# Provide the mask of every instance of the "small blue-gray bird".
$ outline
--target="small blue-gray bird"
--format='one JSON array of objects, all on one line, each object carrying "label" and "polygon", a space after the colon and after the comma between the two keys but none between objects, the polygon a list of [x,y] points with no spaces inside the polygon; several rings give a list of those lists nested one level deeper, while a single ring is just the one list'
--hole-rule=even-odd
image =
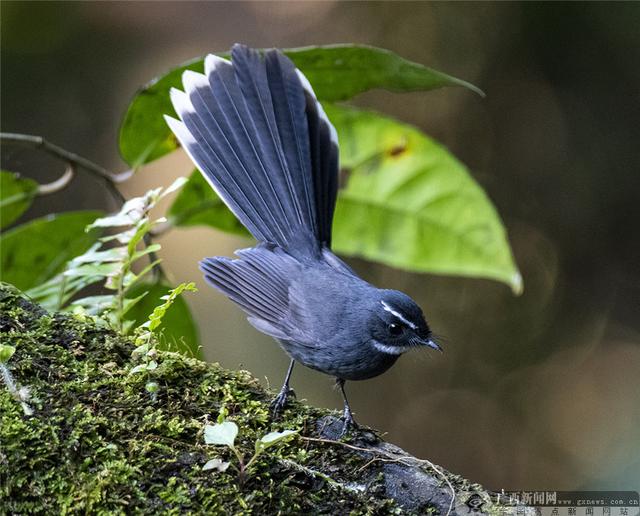
[{"label": "small blue-gray bird", "polygon": [[206,280],[248,313],[248,321],[258,330],[276,339],[291,359],[284,384],[273,405],[275,413],[283,409],[290,394],[289,381],[295,361],[336,378],[344,399],[343,433],[355,424],[344,390],[345,381],[373,378],[389,369],[403,353],[414,347],[427,346],[439,350],[420,308],[410,297],[398,291],[376,288],[358,277],[351,268],[331,252],[331,230],[338,185],[338,137],[306,77],[278,49],[261,53],[240,44],[232,48],[230,61],[209,54],[205,60],[205,74],[187,71],[182,76],[184,92],[172,88],[171,99],[180,120],[166,116],[167,123],[204,177],[222,200],[258,241],[255,247],[237,251],[237,259],[222,257],[206,258],[200,264]]}]

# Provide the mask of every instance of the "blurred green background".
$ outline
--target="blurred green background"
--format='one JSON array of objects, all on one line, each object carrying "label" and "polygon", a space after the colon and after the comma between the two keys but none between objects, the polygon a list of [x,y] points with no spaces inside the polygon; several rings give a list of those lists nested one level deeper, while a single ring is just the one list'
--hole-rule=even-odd
[{"label": "blurred green background", "polygon": [[[416,125],[444,144],[467,165],[492,198],[504,220],[524,279],[526,293],[515,298],[507,287],[490,281],[418,275],[356,260],[349,261],[363,277],[379,286],[404,290],[419,301],[436,333],[444,336],[445,354],[409,354],[384,376],[347,386],[358,420],[387,432],[387,438],[409,450],[494,489],[638,489],[640,485],[640,237],[640,4],[560,3],[273,2],[269,3],[111,2],[6,2],[2,2],[1,130],[37,134],[117,171],[125,168],[116,151],[119,122],[133,93],[142,84],[184,60],[242,42],[256,47],[285,47],[343,42],[365,43],[394,50],[405,57],[473,82],[488,94],[484,100],[461,88],[399,95],[380,91],[361,95],[356,102]],[[205,228],[174,230],[161,239],[163,259],[175,282],[196,280],[201,292],[187,297],[199,323],[206,358],[232,368],[244,367],[274,387],[279,387],[288,361],[273,340],[257,333],[230,302],[204,284],[196,264],[204,256],[229,254],[249,242]],[[27,213],[28,218],[66,209],[114,208],[100,183],[83,176],[62,193],[37,200]],[[191,172],[189,160],[180,152],[144,168],[121,189],[129,197]],[[2,151],[3,168],[20,171],[44,183],[62,173],[58,163],[23,149],[7,148]],[[341,407],[331,378],[299,367],[292,380],[299,397],[319,406]]]}]

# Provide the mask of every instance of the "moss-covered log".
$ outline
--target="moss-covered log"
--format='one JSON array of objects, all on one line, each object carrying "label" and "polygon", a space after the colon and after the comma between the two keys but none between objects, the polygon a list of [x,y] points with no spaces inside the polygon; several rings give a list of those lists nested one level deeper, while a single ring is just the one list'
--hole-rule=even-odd
[{"label": "moss-covered log", "polygon": [[[132,356],[133,342],[88,318],[64,314],[49,314],[26,299],[16,290],[5,285],[0,288],[0,341],[17,349],[6,365],[16,384],[11,390],[0,383],[0,514],[80,512],[86,513],[333,514],[446,514],[450,507],[468,509],[466,502],[474,493],[485,501],[484,510],[491,506],[490,495],[479,486],[415,458],[377,438],[374,432],[363,431],[340,443],[330,438],[337,421],[334,413],[294,402],[277,422],[270,417],[269,404],[270,396],[248,372],[228,370],[169,352],[158,352],[156,369],[147,373],[129,374],[138,362]],[[263,454],[241,485],[229,449],[204,445],[203,428],[207,419],[214,420],[223,407],[240,428],[239,447],[249,457],[256,439],[273,430],[297,429],[300,436]],[[233,464],[226,472],[203,471],[202,466],[216,456]],[[158,392],[149,392],[145,387],[150,380],[159,384]],[[33,410],[32,416],[25,413],[24,402]]]}]

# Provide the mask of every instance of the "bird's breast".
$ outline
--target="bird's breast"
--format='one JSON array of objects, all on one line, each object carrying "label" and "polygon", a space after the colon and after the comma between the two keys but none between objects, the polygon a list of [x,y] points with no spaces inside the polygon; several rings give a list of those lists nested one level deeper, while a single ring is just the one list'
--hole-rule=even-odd
[{"label": "bird's breast", "polygon": [[281,346],[290,357],[308,367],[317,370],[326,374],[347,380],[363,380],[375,377],[383,373],[391,367],[399,357],[399,355],[381,353],[373,349],[366,343],[359,343],[333,339],[312,347],[305,344],[292,341],[281,341]]}]

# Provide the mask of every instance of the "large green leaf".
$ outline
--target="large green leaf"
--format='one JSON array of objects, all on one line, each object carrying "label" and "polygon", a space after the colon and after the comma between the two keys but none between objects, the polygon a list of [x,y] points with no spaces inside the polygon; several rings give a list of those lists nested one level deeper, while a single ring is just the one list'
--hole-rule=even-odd
[{"label": "large green leaf", "polygon": [[349,99],[360,93],[373,89],[380,88],[398,92],[419,91],[431,90],[449,86],[463,86],[483,96],[483,91],[470,83],[403,58],[391,51],[370,46],[342,44],[316,47],[309,47],[287,50],[285,52],[310,81],[319,100],[324,101],[335,101]]},{"label": "large green leaf", "polygon": [[375,113],[344,107],[326,106],[327,113],[338,131],[341,149],[341,166],[347,177],[346,185],[339,195],[334,222],[334,248],[338,253],[363,257],[408,270],[445,274],[492,278],[509,284],[516,293],[522,289],[522,280],[512,256],[503,225],[492,203],[464,166],[443,147],[415,128]]},{"label": "large green leaf", "polygon": [[85,232],[85,227],[102,214],[97,211],[78,211],[52,215],[30,221],[7,232],[0,236],[0,279],[13,284],[21,290],[26,290],[45,282],[63,269],[68,260],[83,253],[95,242],[99,235],[97,230]]},{"label": "large green leaf", "polygon": [[250,237],[248,232],[215,193],[211,187],[204,179],[199,171],[195,170],[174,201],[166,215],[171,224],[178,226],[184,226],[207,225],[228,232]]},{"label": "large green leaf", "polygon": [[[338,253],[363,257],[399,268],[421,272],[492,278],[507,283],[516,293],[522,289],[522,280],[513,259],[504,228],[492,203],[464,166],[443,147],[415,128],[375,113],[344,107],[324,105],[339,134],[341,152],[340,159],[347,183],[339,194],[333,228],[333,247]],[[171,206],[170,213],[177,222],[182,217],[191,224],[203,224],[227,231],[237,232],[239,223],[196,171],[189,180],[197,194],[184,195],[179,206]]]},{"label": "large green leaf", "polygon": [[[198,358],[202,358],[197,327],[194,321],[187,303],[180,295],[167,310],[163,317],[161,326],[158,331],[160,348],[166,350],[175,351]],[[164,303],[161,297],[166,295],[172,287],[162,283],[140,283],[132,288],[128,295],[131,300],[147,292],[147,294],[130,309],[126,318],[135,321],[134,326],[139,326],[147,321],[150,315],[156,307]]]},{"label": "large green leaf", "polygon": [[0,173],[0,228],[5,228],[16,220],[27,210],[38,190],[38,183],[30,179],[21,177],[19,174],[2,170]]},{"label": "large green leaf", "polygon": [[[370,89],[383,88],[395,91],[429,90],[447,86],[463,86],[482,94],[479,89],[467,82],[404,59],[390,51],[367,46],[341,45],[289,49],[284,51],[305,74],[312,84],[319,99],[328,101],[345,100]],[[181,87],[181,75],[187,69],[203,72],[203,59],[196,59],[174,69],[142,88],[133,99],[124,117],[119,138],[121,155],[130,165],[135,167],[159,158],[177,148],[178,144],[161,115],[174,113],[169,97],[170,87]],[[228,58],[228,53],[218,54]]]}]

